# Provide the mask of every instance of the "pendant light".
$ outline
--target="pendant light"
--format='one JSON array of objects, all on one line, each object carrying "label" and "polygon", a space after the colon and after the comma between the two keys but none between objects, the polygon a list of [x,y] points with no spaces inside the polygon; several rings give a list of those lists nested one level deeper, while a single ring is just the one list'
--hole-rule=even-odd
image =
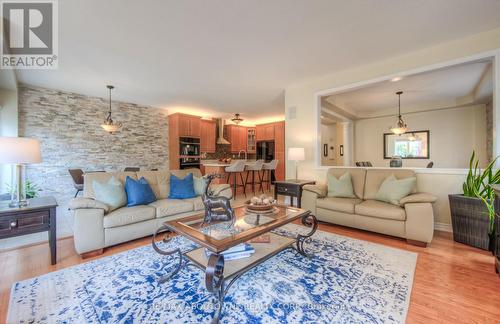
[{"label": "pendant light", "polygon": [[113,121],[112,116],[112,111],[111,92],[113,88],[114,90],[114,86],[110,85],[106,85],[109,90],[109,109],[107,117],[103,124],[101,126],[104,130],[111,134],[115,133],[122,127],[122,123],[116,122]]},{"label": "pendant light", "polygon": [[235,113],[234,117],[230,120],[234,123],[237,124],[237,125],[243,121],[243,119],[241,118],[239,113]]},{"label": "pendant light", "polygon": [[401,112],[401,94],[403,94],[403,91],[399,91],[395,93],[398,95],[399,104],[398,105],[398,120],[396,126],[390,128],[391,132],[397,135],[399,135],[404,134],[407,130],[407,126],[402,119]]}]

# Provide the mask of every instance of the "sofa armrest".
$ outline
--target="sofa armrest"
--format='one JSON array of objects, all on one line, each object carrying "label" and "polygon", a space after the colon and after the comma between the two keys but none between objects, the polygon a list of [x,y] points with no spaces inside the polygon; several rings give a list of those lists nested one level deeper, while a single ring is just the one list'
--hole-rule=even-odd
[{"label": "sofa armrest", "polygon": [[106,204],[95,199],[78,197],[73,199],[69,202],[69,207],[71,210],[84,209],[100,209],[104,210],[104,214],[105,213],[109,212],[110,207]]},{"label": "sofa armrest", "polygon": [[303,190],[306,191],[311,192],[316,194],[318,198],[321,198],[326,196],[327,194],[327,189],[328,189],[326,184],[320,184],[311,185],[307,185],[303,186]]},{"label": "sofa armrest", "polygon": [[104,209],[76,209],[74,215],[74,224],[73,228],[74,232],[74,238],[75,250],[80,254],[104,248],[105,241],[104,238],[104,228],[103,223],[104,213]]},{"label": "sofa armrest", "polygon": [[400,205],[403,206],[408,203],[434,203],[437,199],[437,197],[429,193],[414,193],[416,194],[411,194],[401,199],[399,202]]},{"label": "sofa armrest", "polygon": [[211,194],[211,195],[218,196],[223,196],[229,198],[227,199],[232,199],[233,197],[232,189],[231,188],[230,184],[213,184],[210,186]]},{"label": "sofa armrest", "polygon": [[404,206],[406,214],[405,228],[407,240],[417,241],[426,243],[430,243],[432,240],[434,232],[434,221],[433,208],[431,203],[427,202],[423,203],[408,203]]}]

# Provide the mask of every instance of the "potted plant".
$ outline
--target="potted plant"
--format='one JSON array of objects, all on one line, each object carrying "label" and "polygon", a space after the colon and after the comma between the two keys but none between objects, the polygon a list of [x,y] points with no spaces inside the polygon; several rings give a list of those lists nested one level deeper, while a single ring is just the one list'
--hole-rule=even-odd
[{"label": "potted plant", "polygon": [[493,173],[493,167],[498,157],[493,160],[482,170],[479,167],[479,162],[476,158],[475,152],[473,152],[470,161],[469,169],[467,177],[463,185],[463,194],[453,194],[449,195],[453,232],[453,237],[455,241],[486,250],[493,251],[494,243],[495,219],[495,193],[491,185],[500,183],[500,169]]}]

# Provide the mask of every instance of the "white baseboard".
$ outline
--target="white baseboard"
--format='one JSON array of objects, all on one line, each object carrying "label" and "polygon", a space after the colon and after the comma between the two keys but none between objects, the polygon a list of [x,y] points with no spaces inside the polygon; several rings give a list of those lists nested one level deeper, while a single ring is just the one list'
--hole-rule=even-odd
[{"label": "white baseboard", "polygon": [[452,226],[451,224],[436,222],[434,224],[434,229],[440,231],[449,232],[453,232]]}]

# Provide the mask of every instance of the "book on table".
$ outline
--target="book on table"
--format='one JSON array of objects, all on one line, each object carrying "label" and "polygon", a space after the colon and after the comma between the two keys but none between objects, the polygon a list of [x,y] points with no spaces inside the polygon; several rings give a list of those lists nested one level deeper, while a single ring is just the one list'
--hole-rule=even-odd
[{"label": "book on table", "polygon": [[[253,246],[247,243],[241,243],[222,252],[220,254],[224,256],[224,260],[226,261],[239,259],[249,257],[254,253],[255,253],[255,250]],[[213,252],[207,249],[205,249],[206,256],[209,257],[213,254]]]}]

